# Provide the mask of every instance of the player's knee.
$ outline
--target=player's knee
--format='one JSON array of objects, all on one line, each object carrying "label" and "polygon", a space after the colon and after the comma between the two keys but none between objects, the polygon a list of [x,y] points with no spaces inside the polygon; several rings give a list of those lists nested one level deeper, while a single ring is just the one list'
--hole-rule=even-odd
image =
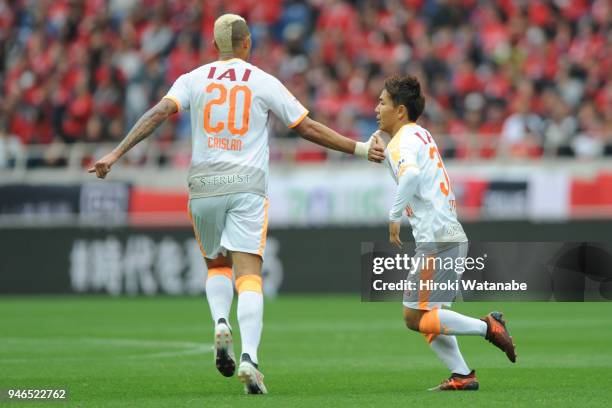
[{"label": "player's knee", "polygon": [[420,319],[419,317],[409,316],[405,316],[404,319],[405,324],[408,329],[415,331],[419,331],[419,325]]},{"label": "player's knee", "polygon": [[229,259],[221,255],[214,259],[206,259],[207,266],[208,268],[207,279],[219,275],[225,276],[231,280],[232,280],[233,276],[232,264]]},{"label": "player's knee", "polygon": [[217,268],[228,267],[232,268],[232,264],[229,258],[222,255],[219,255],[217,258],[213,259],[206,259],[206,263],[209,270],[212,269]]},{"label": "player's knee", "polygon": [[414,331],[419,331],[419,326],[422,313],[418,310],[406,308],[404,311],[404,321],[407,328]]}]

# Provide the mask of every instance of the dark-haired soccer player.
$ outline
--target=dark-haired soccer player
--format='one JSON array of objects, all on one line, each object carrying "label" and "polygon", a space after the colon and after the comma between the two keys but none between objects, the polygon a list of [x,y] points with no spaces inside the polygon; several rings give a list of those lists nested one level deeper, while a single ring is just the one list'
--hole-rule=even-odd
[{"label": "dark-haired soccer player", "polygon": [[[428,131],[415,123],[424,110],[425,102],[418,79],[411,76],[394,76],[386,80],[376,111],[379,129],[390,134],[392,138],[387,147],[386,162],[398,186],[393,206],[389,214],[389,230],[391,243],[401,248],[400,223],[404,209],[408,216],[417,245],[416,256],[424,259],[441,258],[466,258],[468,249],[468,240],[456,216],[455,198],[450,181],[435,141]],[[439,291],[416,290],[404,293],[404,320],[409,329],[423,333],[434,351],[451,371],[451,377],[430,390],[477,390],[479,386],[475,373],[464,362],[455,335],[480,335],[505,352],[510,361],[515,362],[516,358],[514,345],[500,312],[493,312],[479,320],[442,308],[450,306],[455,294]],[[445,282],[459,279],[455,271],[444,267],[436,269],[433,262],[426,262],[421,268],[408,276],[408,280],[415,282],[417,289],[419,281]]]}]

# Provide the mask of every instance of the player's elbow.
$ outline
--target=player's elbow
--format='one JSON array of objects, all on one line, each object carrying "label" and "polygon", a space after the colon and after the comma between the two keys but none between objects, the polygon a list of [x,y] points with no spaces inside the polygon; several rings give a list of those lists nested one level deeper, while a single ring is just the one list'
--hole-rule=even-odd
[{"label": "player's elbow", "polygon": [[154,106],[151,110],[151,114],[156,118],[162,121],[166,119],[170,116],[178,111],[178,107],[177,103],[172,100],[166,99],[168,98],[164,98]]}]

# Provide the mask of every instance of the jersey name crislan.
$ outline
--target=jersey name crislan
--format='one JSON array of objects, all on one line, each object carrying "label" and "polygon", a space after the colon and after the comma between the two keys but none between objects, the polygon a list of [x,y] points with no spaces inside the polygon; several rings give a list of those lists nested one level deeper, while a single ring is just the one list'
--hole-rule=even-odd
[{"label": "jersey name crislan", "polygon": [[268,129],[270,110],[282,122],[289,127],[297,126],[308,112],[278,79],[245,61],[236,58],[230,60],[214,62],[200,67],[178,78],[165,97],[174,101],[181,111],[190,111],[192,144],[192,156],[188,179],[190,198],[202,197],[249,191],[266,197],[267,191],[269,152]]}]

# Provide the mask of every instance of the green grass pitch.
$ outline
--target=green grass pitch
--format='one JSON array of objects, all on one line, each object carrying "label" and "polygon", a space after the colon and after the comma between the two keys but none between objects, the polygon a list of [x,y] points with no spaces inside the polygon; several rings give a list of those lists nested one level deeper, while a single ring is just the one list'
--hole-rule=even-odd
[{"label": "green grass pitch", "polygon": [[[612,399],[612,303],[463,303],[455,305],[454,310],[478,317],[495,308],[504,312],[517,345],[518,363],[511,364],[502,352],[479,337],[460,337],[460,344],[468,364],[476,369],[481,385],[480,391],[460,393],[435,393],[424,391],[449,375],[421,336],[402,327],[400,303],[361,303],[356,296],[284,296],[266,303],[264,331],[260,353],[261,366],[270,393],[266,396],[245,396],[237,378],[223,378],[214,367],[211,346],[213,328],[204,298],[0,297],[0,389],[17,388],[68,388],[70,398],[64,402],[12,402],[0,398],[0,406],[141,407],[248,407],[433,406],[590,406],[609,406]],[[238,329],[234,310],[231,319],[239,346]]]}]

